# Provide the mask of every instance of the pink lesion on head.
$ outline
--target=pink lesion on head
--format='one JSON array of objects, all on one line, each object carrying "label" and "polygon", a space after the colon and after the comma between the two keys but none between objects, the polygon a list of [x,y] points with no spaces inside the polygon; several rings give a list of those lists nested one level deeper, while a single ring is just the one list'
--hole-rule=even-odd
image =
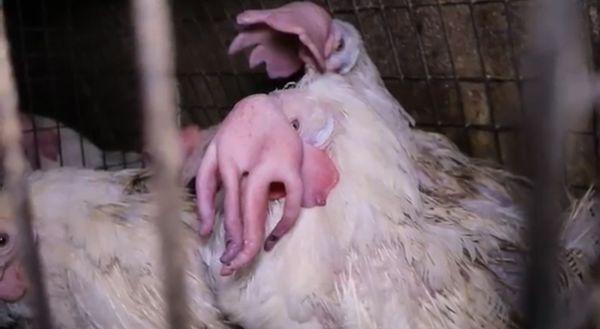
[{"label": "pink lesion on head", "polygon": [[[225,189],[224,216],[223,221],[228,243],[221,260],[225,266],[220,273],[228,275],[250,263],[259,250],[264,240],[264,227],[269,201],[275,198],[285,197],[283,216],[264,243],[264,249],[268,250],[292,228],[299,215],[301,207],[307,208],[324,205],[330,192],[337,183],[339,176],[334,163],[327,152],[327,146],[335,125],[331,116],[325,111],[310,110],[313,105],[304,91],[287,89],[280,92],[250,96],[238,102],[219,128],[210,142],[197,173],[196,186],[198,197],[198,207],[202,220],[201,233],[205,235],[211,233],[215,215],[215,195],[220,186]],[[189,142],[184,139],[198,140],[199,131],[193,128],[182,132],[182,148],[189,150],[194,149],[195,142]]]}]

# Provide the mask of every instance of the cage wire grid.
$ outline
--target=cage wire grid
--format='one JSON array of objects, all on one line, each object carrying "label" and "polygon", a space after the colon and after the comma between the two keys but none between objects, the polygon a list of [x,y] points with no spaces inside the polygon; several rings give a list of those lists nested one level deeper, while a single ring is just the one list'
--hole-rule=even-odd
[{"label": "cage wire grid", "polygon": [[[57,133],[58,165],[64,165],[65,150],[63,148],[63,140],[67,131],[75,133],[72,129],[78,130],[82,122],[89,121],[89,116],[82,115],[82,111],[94,110],[97,105],[92,103],[91,106],[82,105],[80,100],[81,96],[76,85],[82,83],[75,64],[77,57],[75,47],[78,36],[74,33],[72,7],[69,3],[58,4],[62,12],[62,27],[56,27],[49,23],[49,8],[56,7],[57,3],[42,1],[33,2],[9,1],[5,4],[8,15],[8,26],[13,51],[12,56],[16,68],[20,94],[23,101],[22,108],[33,127],[22,129],[25,135],[31,134],[35,140],[34,158],[38,167],[40,166],[39,143],[39,135],[45,131],[53,131]],[[77,163],[70,162],[66,165],[87,166],[100,169],[117,169],[144,166],[144,161],[140,157],[133,158],[121,150],[122,146],[110,147],[111,151],[97,150],[95,144],[90,152],[85,136],[76,133],[79,145]],[[109,77],[91,64],[91,67],[96,77]],[[37,21],[28,16],[32,5],[37,9]],[[66,113],[68,125],[54,119],[63,119]],[[112,122],[112,118],[103,118],[103,122]],[[58,40],[51,38],[58,34],[62,37]],[[92,155],[100,159],[91,159]],[[33,38],[38,42],[30,42]],[[45,94],[39,97],[41,92]],[[69,108],[68,112],[63,110]]]},{"label": "cage wire grid", "polygon": [[[361,32],[368,50],[390,91],[415,118],[418,127],[447,135],[468,155],[500,162],[512,170],[520,171],[515,153],[522,115],[526,109],[523,104],[523,84],[527,82],[520,62],[528,37],[524,26],[530,0],[449,1],[445,0],[329,0],[319,2],[337,17],[353,23]],[[134,92],[137,87],[133,58],[133,32],[128,15],[130,9],[126,1],[75,3],[71,1],[9,0],[6,4],[11,42],[17,46],[13,53],[24,111],[58,119],[99,145],[101,149],[120,151],[103,155],[102,168],[116,168],[140,165],[137,161],[129,163],[123,151],[139,149],[140,135],[139,100]],[[182,124],[195,123],[206,126],[219,122],[240,97],[282,86],[285,81],[269,81],[261,70],[250,70],[242,56],[229,57],[225,50],[235,34],[234,18],[242,9],[274,7],[286,1],[182,1],[172,2],[177,48],[177,66]],[[598,175],[598,142],[595,110],[589,120],[572,128],[567,142],[568,158],[565,175],[571,186],[582,188],[589,185]],[[600,37],[597,0],[578,1],[588,29],[590,66],[598,70]],[[87,20],[97,22],[97,28],[82,21]],[[62,124],[55,124],[51,129],[62,130]],[[35,125],[32,133],[36,134],[39,128]]]}]

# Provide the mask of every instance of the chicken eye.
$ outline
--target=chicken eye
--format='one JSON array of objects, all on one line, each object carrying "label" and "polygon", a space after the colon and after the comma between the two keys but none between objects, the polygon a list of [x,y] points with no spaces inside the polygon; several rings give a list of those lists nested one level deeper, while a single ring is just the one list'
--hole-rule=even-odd
[{"label": "chicken eye", "polygon": [[344,38],[340,38],[340,40],[336,49],[337,52],[341,51],[341,49],[342,51],[345,45],[345,42]]},{"label": "chicken eye", "polygon": [[10,237],[8,233],[4,232],[0,232],[0,248],[4,247],[9,244],[10,238]]},{"label": "chicken eye", "polygon": [[297,119],[293,119],[295,120],[292,120],[291,124],[293,128],[297,131],[300,129],[300,124],[298,120]]}]

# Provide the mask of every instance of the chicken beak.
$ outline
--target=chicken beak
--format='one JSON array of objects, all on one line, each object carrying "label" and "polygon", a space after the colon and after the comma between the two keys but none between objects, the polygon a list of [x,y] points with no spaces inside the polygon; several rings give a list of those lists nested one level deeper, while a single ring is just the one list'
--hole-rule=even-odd
[{"label": "chicken beak", "polygon": [[17,302],[24,297],[29,287],[29,283],[26,277],[24,269],[19,260],[17,260],[10,263],[2,272],[0,278],[0,300],[6,302],[12,303]]}]

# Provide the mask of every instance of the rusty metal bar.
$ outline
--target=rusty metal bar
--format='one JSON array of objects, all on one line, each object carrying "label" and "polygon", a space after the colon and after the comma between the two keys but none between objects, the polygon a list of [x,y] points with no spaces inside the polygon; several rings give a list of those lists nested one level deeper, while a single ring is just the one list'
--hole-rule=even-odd
[{"label": "rusty metal bar", "polygon": [[[485,63],[481,49],[480,33],[479,28],[475,22],[475,8],[472,2],[468,5],[471,24],[474,33],[477,55],[479,59],[479,65],[481,69],[482,75],[484,79],[484,90],[486,101],[488,108],[490,116],[490,123],[493,127],[496,125],[495,114],[495,105],[491,99],[491,90],[489,80],[487,79],[488,75]],[[494,131],[493,133],[495,152],[497,158],[499,163],[502,163],[502,154],[498,131]]]},{"label": "rusty metal bar", "polygon": [[[469,129],[473,126],[471,122],[467,122],[467,118],[465,112],[465,107],[462,94],[460,83],[457,72],[456,68],[455,59],[455,55],[451,49],[447,30],[448,26],[445,18],[442,11],[442,5],[440,0],[436,0],[436,8],[437,14],[439,18],[443,33],[444,45],[447,51],[449,58],[451,71],[453,79],[452,79],[455,91],[457,96],[457,100],[459,105],[463,123],[462,132],[466,138],[469,138]],[[472,147],[471,143],[467,143],[466,147],[469,154],[472,154]],[[445,128],[449,125],[446,123],[441,123]]]},{"label": "rusty metal bar", "polygon": [[[80,98],[79,94],[74,87],[77,81],[77,75],[75,71],[76,68],[75,63],[75,47],[74,49],[75,40],[73,27],[72,6],[72,0],[67,1],[66,16],[66,31],[68,39],[68,48],[69,68],[71,72],[70,76],[72,80],[71,90],[76,109],[77,122],[82,122],[83,120]],[[84,145],[83,136],[78,132],[79,147],[82,161],[82,166],[86,167],[86,154]]]},{"label": "rusty metal bar", "polygon": [[[216,20],[212,16],[206,5],[206,2],[203,2],[202,7],[210,25],[211,30],[214,34],[220,47],[223,49],[228,49],[228,45],[219,32]],[[237,71],[231,56],[226,56],[229,69],[233,74],[237,89],[243,94],[242,84],[240,80],[241,73]],[[207,73],[203,72],[202,76],[206,83],[214,105],[221,116],[220,120],[223,120],[231,108],[221,109],[215,102],[215,97],[210,89],[210,85],[208,84]],[[232,22],[235,22],[235,16],[233,16],[224,7],[224,12],[227,19]],[[223,85],[223,74],[219,72],[216,75],[221,83]],[[201,24],[196,20],[193,21],[201,28]],[[260,2],[261,9],[265,9],[264,4]],[[217,123],[212,120],[211,125]]]},{"label": "rusty metal bar", "polygon": [[[40,7],[42,15],[42,22],[44,38],[44,57],[48,64],[50,56],[49,35],[48,26],[49,28],[48,20],[47,7],[46,0],[42,0],[40,3]],[[64,166],[64,160],[62,144],[61,126],[58,120],[54,120],[55,125],[54,129],[55,129],[58,137],[57,141],[57,145],[59,158],[59,162],[60,166]],[[57,95],[57,88],[56,84],[51,84],[50,87],[53,91],[53,95]],[[53,109],[52,113],[55,117],[57,108],[56,107],[56,103],[52,102]]]},{"label": "rusty metal bar", "polygon": [[528,268],[525,302],[528,328],[570,328],[569,316],[562,307],[556,296],[558,260],[557,255],[560,226],[561,201],[565,179],[563,172],[564,164],[564,143],[568,128],[576,120],[581,120],[592,100],[592,79],[586,66],[582,40],[580,39],[584,34],[578,13],[577,2],[568,0],[537,0],[530,24],[533,40],[530,53],[526,58],[526,68],[533,71],[528,76],[534,77],[525,90],[525,98],[528,103],[525,115],[524,140],[526,156],[521,157],[534,182],[534,193],[529,215],[530,261]]},{"label": "rusty metal bar", "polygon": [[183,223],[180,219],[180,204],[177,180],[182,154],[177,142],[176,109],[176,89],[174,66],[173,30],[170,11],[166,0],[133,0],[132,13],[135,27],[137,56],[140,74],[143,107],[145,112],[145,140],[153,159],[154,185],[154,192],[157,198],[157,227],[159,231],[162,245],[161,255],[163,260],[165,304],[168,309],[166,316],[168,327],[175,329],[185,329],[188,322],[187,301],[185,292],[184,273],[185,260],[179,238]]},{"label": "rusty metal bar", "polygon": [[[26,86],[26,98],[31,99],[33,94],[31,84],[32,82],[30,78],[30,69],[27,56],[26,58],[25,35],[25,25],[22,5],[20,1],[16,1],[17,14],[18,18],[18,25],[20,49],[20,55],[22,56],[21,63],[24,74],[24,82]],[[38,145],[38,129],[31,110],[31,102],[29,102],[27,112],[29,112],[29,116],[32,126],[34,141],[35,164],[37,168],[41,167],[41,160],[40,151]]]},{"label": "rusty metal bar", "polygon": [[[423,67],[423,72],[425,76],[425,83],[427,87],[427,92],[430,99],[430,103],[433,109],[434,122],[431,122],[436,125],[435,131],[441,132],[440,110],[438,104],[435,99],[433,91],[431,75],[429,62],[425,53],[424,44],[421,36],[418,32],[416,28],[417,24],[414,4],[415,0],[407,0],[407,8],[410,22],[414,30],[414,35],[417,41],[418,48],[420,61]],[[355,14],[358,19],[358,10],[355,6]],[[401,79],[406,81],[406,75]]]},{"label": "rusty metal bar", "polygon": [[28,188],[26,184],[25,160],[23,152],[20,146],[21,138],[21,129],[17,111],[18,101],[10,58],[8,41],[5,29],[4,7],[0,11],[0,139],[5,156],[3,165],[5,169],[6,175],[8,197],[18,224],[19,234],[22,238],[21,256],[26,267],[27,273],[32,285],[32,300],[35,314],[33,321],[36,328],[51,328],[51,318],[46,293],[40,259],[35,245],[31,220],[32,214]]}]

